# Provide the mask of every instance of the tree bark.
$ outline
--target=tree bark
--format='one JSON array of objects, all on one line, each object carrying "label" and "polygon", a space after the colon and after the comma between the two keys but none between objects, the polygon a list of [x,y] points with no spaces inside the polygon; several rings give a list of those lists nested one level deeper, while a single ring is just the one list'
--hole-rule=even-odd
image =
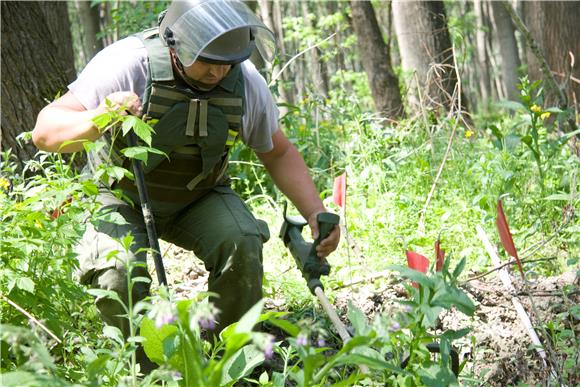
[{"label": "tree bark", "polygon": [[1,44],[2,48],[1,63],[2,67],[1,90],[1,125],[2,133],[1,146],[3,150],[11,148],[21,162],[32,158],[36,152],[36,148],[30,144],[20,147],[15,138],[22,132],[32,130],[36,121],[36,117],[40,110],[58,94],[63,94],[68,83],[73,80],[75,75],[68,18],[64,17],[67,6],[65,2],[1,2],[2,21],[1,30]]},{"label": "tree bark", "polygon": [[[326,98],[328,94],[328,82],[323,73],[323,65],[321,62],[320,55],[318,47],[309,50],[307,54],[309,58],[309,65],[315,89],[320,94]],[[307,26],[312,29],[316,28],[310,16],[311,14],[308,7],[308,2],[305,1],[301,2],[303,18]],[[310,43],[314,46],[317,42],[314,41]]]},{"label": "tree bark", "polygon": [[391,61],[389,49],[383,39],[371,2],[363,1],[351,1],[352,19],[352,25],[357,37],[357,43],[362,61],[369,83],[375,104],[376,111],[385,116],[391,118],[398,118],[402,116],[404,112],[399,87],[398,79],[395,75],[391,66]]},{"label": "tree bark", "polygon": [[490,59],[488,55],[487,45],[488,35],[490,33],[488,16],[484,8],[484,3],[480,0],[476,0],[473,5],[477,21],[476,40],[476,52],[479,74],[478,80],[479,82],[480,95],[483,101],[489,101],[491,97],[491,79],[490,74],[491,66]]},{"label": "tree bark", "polygon": [[409,84],[409,106],[415,111],[419,111],[423,108],[436,109],[442,108],[448,112],[456,102],[456,95],[457,78],[454,63],[453,51],[447,26],[446,12],[442,1],[411,1],[397,0],[392,3],[395,28],[401,56],[403,69],[415,74]]},{"label": "tree bark", "polygon": [[501,60],[501,70],[503,83],[508,99],[514,101],[519,100],[520,93],[517,87],[519,81],[518,70],[521,65],[515,33],[515,28],[511,19],[505,8],[500,2],[492,1],[491,4],[493,17],[492,20],[498,40]]},{"label": "tree bark", "polygon": [[102,40],[97,38],[97,35],[100,31],[100,12],[98,4],[92,5],[91,1],[79,0],[75,0],[75,8],[78,16],[80,27],[80,31],[82,42],[82,49],[78,51],[82,54],[82,62],[85,64],[98,52],[104,48]]},{"label": "tree bark", "polygon": [[[580,19],[580,8],[577,2],[559,1],[537,1],[524,3],[524,19],[530,32],[543,54],[551,71],[554,75],[556,80],[564,90],[567,97],[569,106],[573,106],[580,98],[580,83],[568,78],[571,76],[580,81],[580,40],[580,29],[577,24]],[[528,71],[531,79],[543,79],[539,62],[535,56],[528,49]],[[548,106],[556,104],[557,98],[555,91],[546,89],[545,102]],[[571,66],[572,60],[570,53],[574,56],[574,67]]]}]

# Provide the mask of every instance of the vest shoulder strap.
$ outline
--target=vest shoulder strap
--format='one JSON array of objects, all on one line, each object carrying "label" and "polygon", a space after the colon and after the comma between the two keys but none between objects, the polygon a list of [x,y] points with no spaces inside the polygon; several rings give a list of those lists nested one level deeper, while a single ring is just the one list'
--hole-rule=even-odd
[{"label": "vest shoulder strap", "polygon": [[149,62],[150,74],[152,82],[161,82],[172,81],[174,80],[171,57],[168,49],[159,37],[158,30],[158,26],[141,32],[137,35],[142,41],[147,51]]}]

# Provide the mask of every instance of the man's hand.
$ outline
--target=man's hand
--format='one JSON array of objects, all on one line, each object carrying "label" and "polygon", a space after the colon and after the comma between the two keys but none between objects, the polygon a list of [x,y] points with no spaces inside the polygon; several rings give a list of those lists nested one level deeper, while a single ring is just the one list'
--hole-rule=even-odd
[{"label": "man's hand", "polygon": [[112,111],[117,111],[123,115],[130,114],[139,117],[141,117],[143,113],[142,103],[138,96],[134,92],[126,91],[122,91],[109,94],[104,101],[103,100],[97,109],[101,114]]},{"label": "man's hand", "polygon": [[[338,225],[335,225],[333,229],[328,236],[328,237],[321,241],[319,245],[316,248],[317,256],[322,258],[327,256],[331,253],[336,250],[340,240],[340,229]],[[319,231],[317,219],[317,215],[325,211],[320,210],[314,212],[309,216],[308,221],[309,225],[311,229],[313,239],[317,239],[319,235]]]}]

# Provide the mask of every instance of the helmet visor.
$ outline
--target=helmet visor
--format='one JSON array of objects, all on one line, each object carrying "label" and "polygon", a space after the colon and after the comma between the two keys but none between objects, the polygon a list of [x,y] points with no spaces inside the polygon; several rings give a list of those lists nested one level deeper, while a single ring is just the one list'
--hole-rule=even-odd
[{"label": "helmet visor", "polygon": [[[190,66],[196,60],[199,55],[204,56],[204,49],[216,39],[231,31],[231,39],[244,39],[243,35],[236,34],[234,30],[246,27],[251,29],[255,45],[265,61],[271,61],[275,54],[275,38],[273,34],[243,2],[234,0],[219,1],[215,0],[208,0],[197,5],[189,10],[178,19],[171,27],[176,37],[175,50],[180,61],[186,66]],[[241,41],[243,49],[238,52],[233,52],[223,55],[223,62],[234,62],[239,58],[247,58],[246,52],[251,43],[246,36],[246,43]]]}]

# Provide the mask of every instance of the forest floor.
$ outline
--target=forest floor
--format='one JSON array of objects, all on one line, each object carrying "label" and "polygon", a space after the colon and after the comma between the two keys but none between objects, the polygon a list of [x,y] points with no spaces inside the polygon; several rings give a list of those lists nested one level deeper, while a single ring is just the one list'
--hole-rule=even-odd
[{"label": "forest floor", "polygon": [[[471,333],[454,343],[462,363],[466,362],[462,374],[478,384],[497,386],[525,384],[534,385],[546,383],[549,371],[534,348],[512,302],[512,295],[505,291],[498,277],[493,273],[480,279],[467,282],[462,288],[478,306],[473,317],[469,317],[455,310],[443,312],[434,333],[449,329],[471,328]],[[538,277],[531,285],[528,294],[520,290],[517,295],[536,327],[541,322],[557,321],[559,314],[580,303],[580,279],[575,272],[568,272],[559,276],[549,277]],[[370,281],[362,281],[331,290],[335,308],[343,321],[348,324],[346,313],[349,302],[364,312],[370,321],[376,313],[388,312],[390,308],[396,308],[398,304],[395,300],[405,298],[406,291],[401,281],[388,274]],[[178,298],[188,298],[197,293],[207,289],[208,274],[201,261],[188,252],[174,246],[162,245],[169,252],[165,259],[169,283]],[[265,304],[267,309],[280,311],[285,310],[284,300],[267,299]],[[564,322],[577,338],[580,333],[580,321],[571,317]],[[563,288],[570,284],[577,289],[565,297]],[[512,278],[516,289],[522,289],[522,284],[514,274]],[[575,365],[579,364],[580,348],[571,351],[576,354]],[[536,329],[540,338],[544,337],[542,330]],[[558,354],[558,360],[562,363],[562,355]],[[548,349],[548,354],[555,353]]]}]

